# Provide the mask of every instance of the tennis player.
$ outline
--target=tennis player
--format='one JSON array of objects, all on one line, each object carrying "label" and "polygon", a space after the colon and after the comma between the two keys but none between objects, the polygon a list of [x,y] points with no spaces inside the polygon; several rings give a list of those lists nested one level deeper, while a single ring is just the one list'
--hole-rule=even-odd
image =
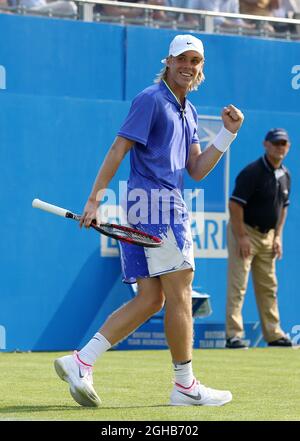
[{"label": "tennis player", "polygon": [[[161,237],[165,243],[161,248],[151,249],[121,243],[121,259],[124,281],[130,283],[137,282],[138,290],[137,296],[110,315],[95,336],[79,351],[55,360],[55,367],[60,378],[68,382],[72,397],[82,406],[98,406],[101,402],[93,387],[92,368],[98,358],[106,351],[131,333],[165,305],[165,333],[172,359],[175,379],[170,399],[170,405],[197,405],[220,406],[232,401],[232,392],[210,389],[195,379],[192,366],[193,328],[192,313],[192,285],[194,269],[193,243],[187,209],[182,197],[184,168],[197,181],[203,179],[214,167],[235,138],[244,118],[240,110],[230,104],[222,110],[223,126],[211,146],[201,152],[197,131],[197,111],[186,98],[189,91],[196,90],[203,80],[204,50],[202,41],[191,35],[177,35],[170,44],[169,55],[163,60],[164,66],[153,85],[142,91],[133,101],[128,115],[100,168],[82,215],[81,226],[89,228],[93,219],[98,218],[97,209],[106,189],[124,157],[130,151],[131,166],[127,192],[142,189],[149,197],[144,206],[149,216],[136,220],[130,213],[131,204],[128,210],[128,223]],[[163,190],[172,194],[168,209],[159,205],[156,197],[151,199],[154,190]],[[158,222],[151,222],[152,214],[160,214]]]}]

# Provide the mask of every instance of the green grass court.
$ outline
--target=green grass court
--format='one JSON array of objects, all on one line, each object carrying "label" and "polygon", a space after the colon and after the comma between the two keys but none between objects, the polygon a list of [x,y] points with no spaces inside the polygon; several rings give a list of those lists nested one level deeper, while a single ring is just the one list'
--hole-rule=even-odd
[{"label": "green grass court", "polygon": [[259,348],[246,350],[195,350],[193,362],[194,373],[205,384],[212,387],[229,389],[233,394],[233,401],[225,406],[217,408],[201,407],[172,407],[167,405],[172,385],[172,372],[169,351],[110,351],[98,362],[94,371],[94,384],[103,404],[99,409],[82,408],[75,403],[69,394],[67,384],[58,379],[53,368],[53,360],[64,353],[0,353],[1,376],[0,381],[0,420],[54,420],[137,421],[183,421],[187,420],[200,421],[219,421],[300,420],[300,350],[288,348]]}]

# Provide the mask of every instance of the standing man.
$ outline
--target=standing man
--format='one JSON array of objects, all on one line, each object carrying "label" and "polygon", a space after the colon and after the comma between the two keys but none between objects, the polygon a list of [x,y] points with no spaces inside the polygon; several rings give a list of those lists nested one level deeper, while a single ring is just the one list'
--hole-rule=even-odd
[{"label": "standing man", "polygon": [[[184,168],[196,181],[204,178],[213,168],[234,139],[243,121],[243,114],[231,104],[221,111],[224,125],[211,146],[201,153],[197,131],[197,111],[186,98],[189,91],[197,89],[203,79],[204,51],[202,41],[190,35],[178,35],[171,41],[168,58],[162,60],[164,67],[156,80],[156,84],[149,87],[136,96],[126,119],[100,168],[82,215],[81,224],[87,228],[98,215],[98,207],[106,189],[124,157],[130,151],[130,174],[128,182],[128,194],[143,193],[149,196],[143,208],[144,218],[148,217],[148,222],[138,223],[133,219],[132,210],[128,210],[128,223],[135,227],[140,226],[146,231],[160,235],[165,243],[158,249],[146,249],[132,245],[121,244],[121,259],[124,281],[131,283],[138,282],[138,295],[109,316],[98,332],[79,352],[57,359],[54,364],[59,377],[69,383],[71,396],[82,406],[99,406],[100,400],[92,385],[92,366],[104,352],[131,333],[165,305],[165,332],[172,358],[175,379],[170,401],[170,405],[201,405],[218,406],[228,403],[232,398],[231,392],[210,389],[195,379],[192,368],[193,327],[191,294],[194,268],[193,243],[187,208],[182,197]],[[156,198],[151,201],[153,190],[163,191],[164,199],[169,194],[172,201],[168,209],[170,215],[166,217],[166,206],[161,209]],[[159,224],[152,222],[152,215],[160,213]]]},{"label": "standing man", "polygon": [[252,271],[255,294],[261,322],[263,335],[269,346],[278,346],[282,347],[291,346],[291,342],[285,335],[280,326],[279,314],[277,300],[277,282],[275,268],[276,258],[281,259],[282,255],[282,234],[289,204],[290,184],[290,175],[288,170],[281,164],[290,149],[290,140],[287,132],[281,128],[275,128],[268,132],[263,143],[266,151],[265,155],[249,165],[241,171],[236,180],[236,184],[229,203],[230,219],[227,232],[228,250],[228,277],[226,323],[227,348],[238,349],[247,348],[242,339],[243,331],[242,308],[250,270]]}]

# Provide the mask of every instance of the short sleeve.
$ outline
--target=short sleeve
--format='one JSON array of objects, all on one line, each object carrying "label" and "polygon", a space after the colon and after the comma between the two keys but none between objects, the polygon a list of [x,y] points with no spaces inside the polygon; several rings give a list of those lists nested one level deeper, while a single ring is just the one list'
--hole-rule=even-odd
[{"label": "short sleeve", "polygon": [[251,168],[246,168],[240,172],[236,179],[234,189],[232,195],[230,199],[242,205],[246,205],[248,201],[255,191],[257,179],[257,175],[252,172]]},{"label": "short sleeve", "polygon": [[291,177],[288,171],[286,175],[287,181],[287,192],[285,192],[285,198],[284,202],[283,207],[288,207],[290,205],[290,201],[291,183]]},{"label": "short sleeve", "polygon": [[123,124],[118,133],[118,135],[126,138],[140,143],[144,145],[147,145],[149,134],[153,125],[154,115],[156,105],[156,101],[154,96],[153,96],[143,92],[136,96],[131,105],[130,110]]},{"label": "short sleeve", "polygon": [[199,136],[198,135],[197,128],[195,128],[192,140],[192,144],[200,144]]}]

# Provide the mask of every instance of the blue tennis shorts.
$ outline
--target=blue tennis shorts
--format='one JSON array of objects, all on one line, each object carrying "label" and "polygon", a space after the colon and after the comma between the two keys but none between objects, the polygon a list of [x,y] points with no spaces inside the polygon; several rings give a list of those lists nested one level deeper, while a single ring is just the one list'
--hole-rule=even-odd
[{"label": "blue tennis shorts", "polygon": [[150,234],[160,237],[163,241],[163,246],[156,248],[146,248],[121,242],[119,242],[120,250],[121,263],[123,275],[123,282],[128,283],[136,283],[136,279],[154,277],[164,274],[189,268],[195,269],[192,234],[189,219],[179,224],[165,225],[134,225],[133,227],[141,229]]}]

